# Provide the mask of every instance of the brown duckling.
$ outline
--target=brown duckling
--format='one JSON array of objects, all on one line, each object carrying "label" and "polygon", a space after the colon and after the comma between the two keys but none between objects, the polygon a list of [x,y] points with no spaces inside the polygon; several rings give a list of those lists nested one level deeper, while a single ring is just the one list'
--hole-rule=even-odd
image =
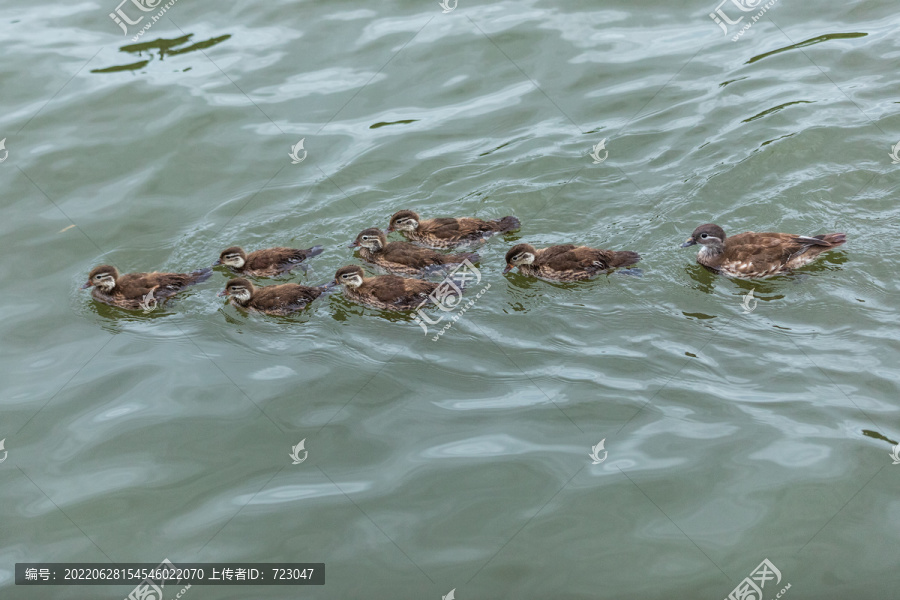
[{"label": "brown duckling", "polygon": [[213,266],[221,264],[226,265],[239,274],[251,276],[270,277],[286,273],[298,266],[308,258],[321,254],[323,250],[322,246],[317,246],[307,249],[297,249],[282,247],[276,247],[254,251],[248,254],[240,247],[234,246],[222,251],[220,256]]},{"label": "brown duckling", "polygon": [[475,218],[442,218],[421,220],[418,214],[410,210],[401,210],[393,215],[390,220],[388,232],[399,231],[409,240],[431,248],[446,248],[468,243],[483,243],[488,236],[520,229],[520,222],[517,217],[507,216],[497,220],[487,221]]},{"label": "brown duckling", "polygon": [[590,248],[585,246],[559,245],[538,249],[523,243],[512,247],[507,253],[505,258],[507,265],[503,272],[507,273],[517,267],[521,274],[547,280],[564,282],[588,279],[600,273],[607,272],[615,268],[629,266],[639,262],[641,258],[638,253],[629,251],[616,251]]},{"label": "brown duckling", "polygon": [[467,259],[474,264],[479,261],[479,257],[476,253],[455,254],[443,254],[431,249],[422,247],[406,242],[388,242],[385,234],[377,228],[370,228],[362,231],[350,247],[359,247],[361,257],[366,261],[393,273],[408,275],[420,276],[446,265],[453,265],[460,264]]},{"label": "brown duckling", "polygon": [[705,224],[696,228],[689,239],[683,243],[682,248],[700,243],[701,247],[696,260],[702,265],[730,277],[743,278],[761,278],[780,274],[810,263],[821,253],[846,243],[846,233],[830,233],[811,237],[780,233],[764,233],[748,232],[726,237],[724,230],[715,224]]},{"label": "brown duckling", "polygon": [[420,279],[406,278],[395,275],[385,275],[373,277],[366,277],[363,269],[358,266],[352,265],[343,267],[336,272],[334,283],[342,285],[344,295],[352,301],[385,310],[407,310],[417,308],[441,284]]},{"label": "brown duckling", "polygon": [[228,281],[224,290],[218,293],[218,296],[228,296],[231,303],[245,309],[257,311],[275,315],[286,315],[302,309],[330,288],[332,284],[316,287],[310,287],[291,283],[260,287],[255,287],[249,280],[242,278],[235,278]]},{"label": "brown duckling", "polygon": [[207,280],[212,273],[212,268],[207,268],[188,273],[163,273],[157,272],[120,274],[114,266],[102,265],[93,269],[82,289],[86,289],[93,286],[92,296],[95,300],[114,306],[131,310],[153,308],[157,301],[164,300],[189,286]]}]

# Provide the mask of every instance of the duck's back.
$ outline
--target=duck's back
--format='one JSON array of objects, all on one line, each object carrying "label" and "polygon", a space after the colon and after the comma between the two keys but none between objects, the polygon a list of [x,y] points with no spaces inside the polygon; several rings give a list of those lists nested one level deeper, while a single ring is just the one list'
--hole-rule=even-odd
[{"label": "duck's back", "polygon": [[407,303],[413,300],[421,301],[437,287],[437,283],[424,280],[407,278],[394,275],[385,275],[370,279],[360,288],[360,292],[386,304],[393,304],[398,302]]},{"label": "duck's back", "polygon": [[843,234],[826,234],[813,237],[773,232],[746,232],[726,238],[724,251],[720,253],[701,251],[698,255],[698,261],[706,266],[719,270],[728,275],[739,277],[765,277],[778,274],[790,269],[801,267],[815,259],[820,253],[845,242]]},{"label": "duck's back", "polygon": [[636,253],[626,251],[622,252],[568,244],[549,247],[539,252],[536,262],[539,266],[544,266],[554,271],[563,272],[581,272],[588,275],[613,268],[633,264],[639,261],[641,256]]},{"label": "duck's back", "polygon": [[725,247],[726,256],[738,260],[742,259],[755,258],[762,260],[773,261],[782,258],[786,259],[792,255],[806,250],[814,246],[820,246],[824,249],[833,246],[822,236],[810,237],[791,234],[768,232],[746,232],[726,238]]},{"label": "duck's back", "polygon": [[243,270],[261,270],[276,266],[301,262],[308,257],[308,251],[304,250],[282,247],[272,248],[254,251],[247,255]]},{"label": "duck's back", "polygon": [[412,267],[419,269],[433,265],[442,264],[444,255],[433,250],[425,248],[406,242],[389,242],[381,252],[374,255],[377,259],[378,255],[385,261]]},{"label": "duck's back", "polygon": [[441,237],[452,237],[469,235],[490,230],[489,224],[479,219],[465,217],[463,218],[439,218],[427,220],[420,223],[420,231]]},{"label": "duck's back", "polygon": [[322,294],[322,288],[312,287],[289,283],[280,285],[268,286],[256,289],[250,303],[250,307],[260,310],[268,310],[302,308],[317,298]]},{"label": "duck's back", "polygon": [[134,297],[143,296],[152,291],[156,297],[172,295],[184,288],[208,277],[209,273],[204,270],[191,273],[163,273],[159,272],[143,273],[131,273],[122,275],[117,279],[116,291],[127,297]]}]

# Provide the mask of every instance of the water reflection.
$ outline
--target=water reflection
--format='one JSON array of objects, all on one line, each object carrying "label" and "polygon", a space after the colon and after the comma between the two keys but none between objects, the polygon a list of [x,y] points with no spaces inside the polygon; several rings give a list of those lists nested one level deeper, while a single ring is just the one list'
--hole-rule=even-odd
[{"label": "water reflection", "polygon": [[404,119],[406,120],[401,120],[390,122],[379,122],[374,124],[370,126],[370,129],[376,129],[387,126],[413,123],[419,121],[419,119]]},{"label": "water reflection", "polygon": [[757,114],[742,121],[744,124],[778,112],[790,106],[798,104],[809,103],[814,103],[810,101],[798,100],[796,101],[788,102],[768,109]]},{"label": "water reflection", "polygon": [[[728,277],[720,274],[698,263],[688,266],[685,270],[690,279],[694,281],[692,288],[706,293],[712,293],[718,280],[724,280],[732,283],[740,289],[740,293],[744,293],[754,290],[757,298],[761,300],[770,300],[779,299],[784,297],[776,293],[780,288],[780,284],[787,281],[798,284],[808,279],[814,274],[829,271],[840,271],[840,266],[848,261],[846,253],[838,250],[829,252],[817,258],[815,262],[803,266],[801,270],[792,271],[780,275],[764,278],[745,279]],[[770,294],[771,298],[762,298],[759,294]]]},{"label": "water reflection", "polygon": [[768,57],[774,55],[791,50],[797,49],[816,44],[829,41],[835,39],[850,39],[863,37],[869,34],[855,31],[851,33],[845,33],[827,34],[813,38],[794,44],[755,56],[748,60],[746,64],[751,64]]},{"label": "water reflection", "polygon": [[146,54],[148,58],[136,62],[104,68],[91,70],[92,73],[112,73],[126,71],[136,71],[142,69],[150,63],[155,57],[162,61],[168,56],[174,56],[212,47],[233,37],[229,34],[190,44],[185,47],[178,48],[189,42],[194,34],[188,34],[181,37],[170,39],[159,38],[155,40],[120,47],[120,51],[135,54],[142,58]]},{"label": "water reflection", "polygon": [[865,436],[884,441],[889,443],[896,446],[899,442],[893,440],[876,431],[863,429],[862,432]]}]

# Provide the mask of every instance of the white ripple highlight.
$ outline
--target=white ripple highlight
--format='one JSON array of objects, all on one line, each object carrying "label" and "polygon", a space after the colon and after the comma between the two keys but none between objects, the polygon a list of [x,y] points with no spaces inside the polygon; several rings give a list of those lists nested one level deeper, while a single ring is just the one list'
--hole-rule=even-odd
[{"label": "white ripple highlight", "polygon": [[546,451],[546,448],[540,447],[506,435],[493,435],[489,436],[481,436],[453,442],[430,448],[421,453],[424,458],[448,458],[505,456],[520,455],[538,451]]}]

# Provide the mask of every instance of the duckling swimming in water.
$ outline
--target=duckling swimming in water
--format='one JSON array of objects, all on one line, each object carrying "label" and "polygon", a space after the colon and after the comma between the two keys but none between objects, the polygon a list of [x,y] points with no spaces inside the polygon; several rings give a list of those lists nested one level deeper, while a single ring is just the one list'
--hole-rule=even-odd
[{"label": "duckling swimming in water", "polygon": [[483,243],[489,236],[519,229],[521,223],[517,217],[509,216],[490,221],[467,217],[457,218],[441,218],[421,220],[418,214],[410,210],[400,210],[390,218],[388,232],[399,231],[411,241],[433,248],[446,248],[468,243]]}]

